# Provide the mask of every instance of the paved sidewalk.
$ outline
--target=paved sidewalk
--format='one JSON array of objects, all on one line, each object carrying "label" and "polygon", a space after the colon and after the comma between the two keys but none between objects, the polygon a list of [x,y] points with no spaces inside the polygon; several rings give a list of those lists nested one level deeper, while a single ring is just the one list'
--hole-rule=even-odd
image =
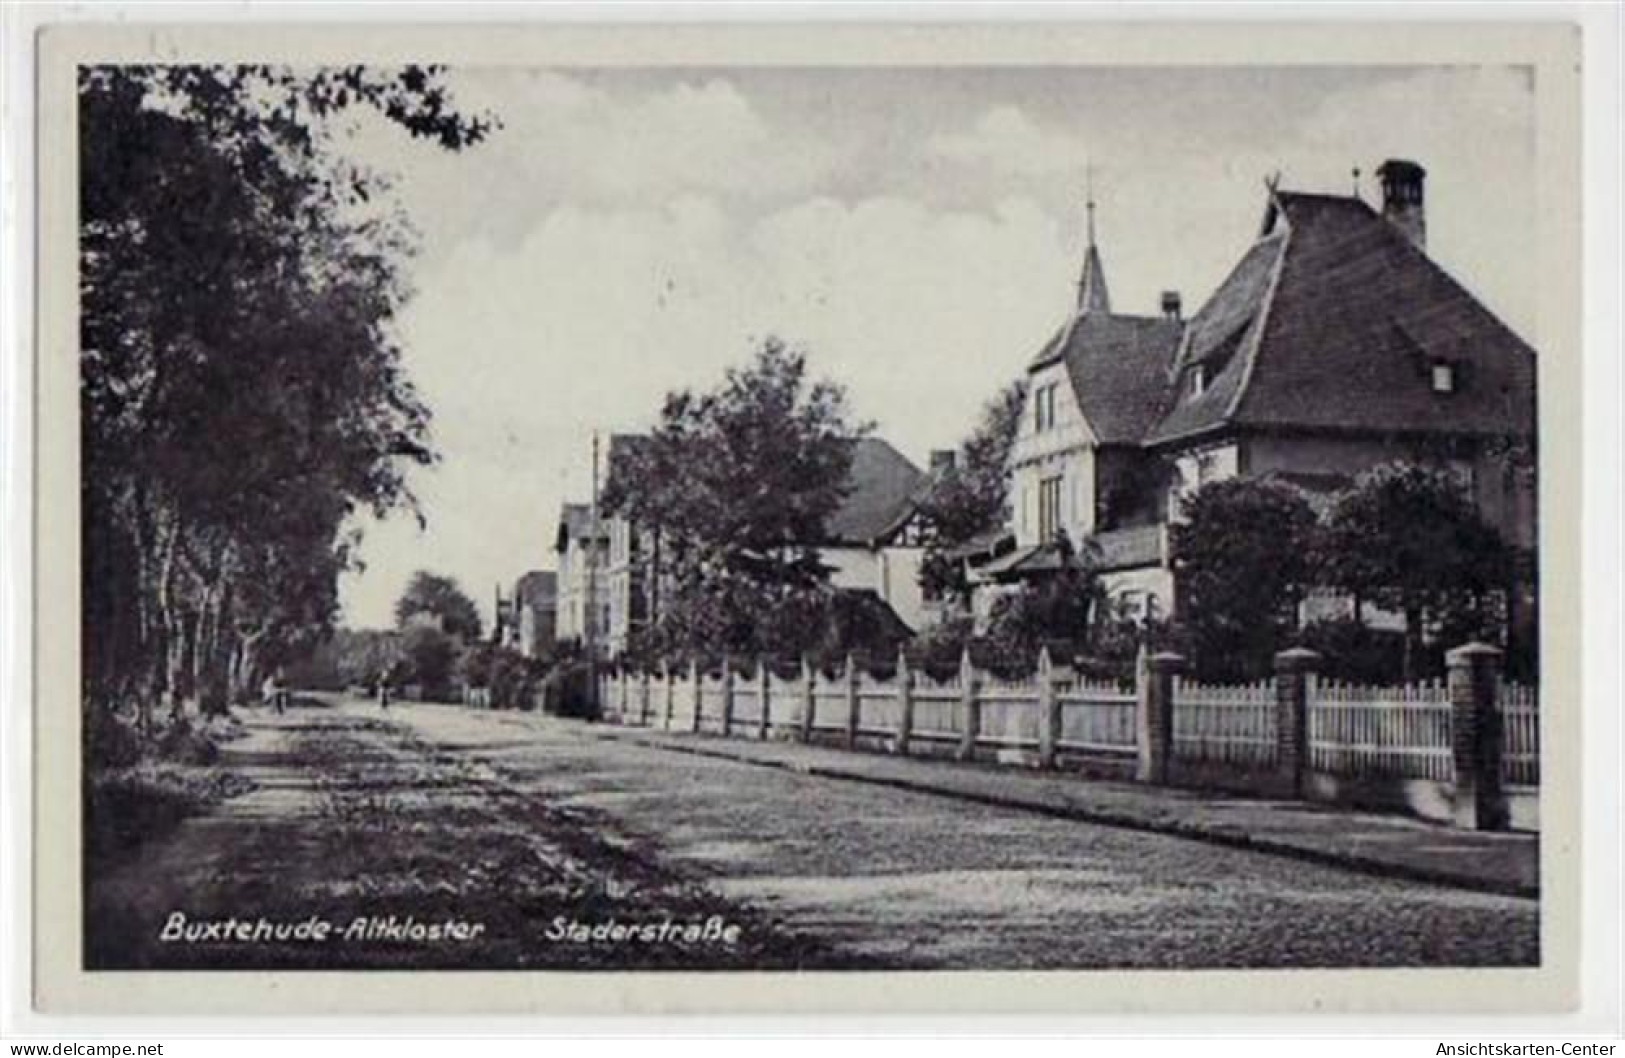
[{"label": "paved sidewalk", "polygon": [[1539,843],[1537,834],[1469,832],[1396,815],[1368,813],[1296,801],[1245,798],[1200,791],[1142,785],[936,759],[907,758],[781,741],[758,741],[600,724],[589,729],[601,737],[816,775],[937,794],[968,801],[1250,849],[1372,874],[1430,882],[1472,890],[1530,897],[1539,896]]}]

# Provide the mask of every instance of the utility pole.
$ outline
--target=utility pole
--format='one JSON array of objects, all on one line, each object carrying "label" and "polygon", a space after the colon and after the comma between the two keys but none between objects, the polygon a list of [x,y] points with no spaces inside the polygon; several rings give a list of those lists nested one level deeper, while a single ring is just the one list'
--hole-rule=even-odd
[{"label": "utility pole", "polygon": [[593,702],[598,705],[597,638],[598,606],[597,585],[597,556],[599,536],[599,493],[598,476],[599,444],[598,432],[594,430],[592,436],[591,458],[592,462],[589,513],[589,528],[586,557],[586,589],[584,633],[590,691]]}]

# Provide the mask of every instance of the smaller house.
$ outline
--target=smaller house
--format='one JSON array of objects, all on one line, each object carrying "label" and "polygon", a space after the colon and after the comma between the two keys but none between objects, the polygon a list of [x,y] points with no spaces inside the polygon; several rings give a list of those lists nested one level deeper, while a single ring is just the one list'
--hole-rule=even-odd
[{"label": "smaller house", "polygon": [[529,571],[517,580],[509,598],[503,599],[499,587],[497,597],[497,626],[494,638],[497,643],[532,659],[544,656],[550,651],[555,641],[558,604],[557,575],[550,571]]},{"label": "smaller house", "polygon": [[609,630],[609,591],[603,572],[609,553],[609,533],[588,504],[566,504],[562,506],[555,533],[554,550],[557,556],[555,638],[557,642],[602,642]]},{"label": "smaller house", "polygon": [[837,588],[872,592],[879,601],[885,603],[910,630],[919,631],[927,622],[928,606],[921,589],[919,576],[926,543],[918,506],[929,478],[884,439],[870,437],[854,441],[847,493],[839,508],[826,520],[827,538],[819,546],[820,559],[831,568],[831,584]]}]

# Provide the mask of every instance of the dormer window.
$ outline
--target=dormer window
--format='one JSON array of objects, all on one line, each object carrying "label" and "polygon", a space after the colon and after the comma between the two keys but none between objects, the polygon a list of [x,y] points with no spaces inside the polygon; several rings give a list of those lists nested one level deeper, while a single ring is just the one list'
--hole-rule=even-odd
[{"label": "dormer window", "polygon": [[1431,366],[1431,388],[1434,393],[1447,394],[1455,392],[1458,384],[1457,371],[1455,365],[1447,361],[1434,361]]},{"label": "dormer window", "polygon": [[1188,394],[1191,399],[1199,398],[1207,389],[1207,368],[1205,364],[1196,364],[1189,371]]}]

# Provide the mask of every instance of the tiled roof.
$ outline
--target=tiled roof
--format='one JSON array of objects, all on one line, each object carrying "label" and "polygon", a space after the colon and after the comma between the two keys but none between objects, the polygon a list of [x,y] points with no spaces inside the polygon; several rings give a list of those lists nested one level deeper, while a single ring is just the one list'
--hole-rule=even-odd
[{"label": "tiled roof", "polygon": [[[1071,560],[1080,568],[1085,566],[1105,572],[1160,566],[1162,562],[1162,525],[1153,525],[1114,530],[1093,534],[1083,541],[1086,552]],[[1024,547],[975,566],[978,574],[996,579],[1017,579],[1032,575],[1058,572],[1067,565],[1062,548],[1055,542]]]},{"label": "tiled roof", "polygon": [[847,481],[848,491],[840,506],[826,521],[827,543],[868,545],[895,528],[915,505],[917,493],[926,480],[921,471],[886,441],[869,436],[853,442],[852,459]]},{"label": "tiled roof", "polygon": [[1064,359],[1073,390],[1088,424],[1101,444],[1136,443],[1142,439],[1165,405],[1168,370],[1180,339],[1182,324],[1174,319],[1089,312],[1074,316],[1045,346],[1029,366],[1029,372]]},{"label": "tiled roof", "polygon": [[[1213,373],[1202,396],[1177,402],[1150,434],[1149,443],[1176,441],[1224,425],[1396,433],[1529,435],[1533,431],[1534,351],[1366,203],[1354,198],[1281,192],[1274,194],[1267,224],[1275,228],[1257,243],[1194,320],[1180,366],[1211,355]],[[1456,392],[1433,393],[1429,374],[1436,360],[1454,364]],[[1228,355],[1223,344],[1245,326]]]}]

